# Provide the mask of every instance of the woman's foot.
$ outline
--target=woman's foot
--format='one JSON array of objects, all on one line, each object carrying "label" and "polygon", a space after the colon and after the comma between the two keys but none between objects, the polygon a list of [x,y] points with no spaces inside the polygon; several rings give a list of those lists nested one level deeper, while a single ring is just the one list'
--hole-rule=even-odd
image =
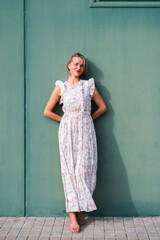
[{"label": "woman's foot", "polygon": [[85,223],[85,219],[82,213],[83,212],[76,212],[77,220],[80,225],[84,225]]},{"label": "woman's foot", "polygon": [[76,213],[75,212],[71,212],[69,213],[70,217],[70,228],[71,232],[76,233],[78,233],[80,230],[80,226],[77,221]]}]

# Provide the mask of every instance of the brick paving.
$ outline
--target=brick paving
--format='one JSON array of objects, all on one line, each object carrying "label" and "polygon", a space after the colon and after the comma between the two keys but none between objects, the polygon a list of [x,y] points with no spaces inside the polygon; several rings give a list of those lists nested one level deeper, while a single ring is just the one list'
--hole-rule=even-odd
[{"label": "brick paving", "polygon": [[81,231],[78,233],[72,233],[69,229],[69,217],[0,217],[0,240],[83,240],[123,240],[160,240],[160,217],[96,217],[86,217],[86,224],[83,226],[81,226]]}]

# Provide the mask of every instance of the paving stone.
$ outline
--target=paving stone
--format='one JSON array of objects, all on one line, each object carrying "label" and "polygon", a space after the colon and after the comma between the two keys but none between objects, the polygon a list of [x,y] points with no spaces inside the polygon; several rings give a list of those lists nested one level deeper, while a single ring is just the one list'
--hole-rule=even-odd
[{"label": "paving stone", "polygon": [[40,235],[40,237],[49,237],[50,235],[50,233],[41,232]]},{"label": "paving stone", "polygon": [[84,233],[84,235],[82,236],[87,237],[92,237],[93,239],[93,233]]},{"label": "paving stone", "polygon": [[61,240],[70,240],[74,238],[68,237],[63,237],[62,235]]},{"label": "paving stone", "polygon": [[138,238],[136,237],[128,237],[127,240],[138,240]]},{"label": "paving stone", "polygon": [[66,218],[62,217],[57,218],[56,216],[55,221],[55,223],[64,223],[65,219]]},{"label": "paving stone", "polygon": [[87,236],[85,237],[84,235],[83,240],[93,240],[93,237],[89,237]]},{"label": "paving stone", "polygon": [[42,236],[46,236],[51,234],[52,228],[53,227],[43,227],[41,234]]},{"label": "paving stone", "polygon": [[81,225],[81,229],[84,231],[94,231],[94,226],[92,225],[86,225],[88,226],[84,226],[82,227]]},{"label": "paving stone", "polygon": [[55,236],[60,235],[62,234],[62,230],[60,231],[52,231],[51,236],[57,235]]},{"label": "paving stone", "polygon": [[4,225],[5,221],[5,220],[1,221],[0,222],[0,228]]},{"label": "paving stone", "polygon": [[126,240],[127,239],[125,235],[124,237],[117,237],[116,240]]},{"label": "paving stone", "polygon": [[104,229],[110,230],[114,230],[115,229],[114,226],[110,225],[108,225],[104,224]]},{"label": "paving stone", "polygon": [[5,240],[16,240],[16,236],[15,236],[10,235],[6,237]]},{"label": "paving stone", "polygon": [[38,240],[38,236],[29,236],[27,240]]},{"label": "paving stone", "polygon": [[62,222],[55,222],[54,225],[54,227],[63,227],[64,225],[64,223]]},{"label": "paving stone", "polygon": [[134,219],[133,222],[134,220],[134,224],[135,228],[145,228],[144,224],[142,220],[143,219]]},{"label": "paving stone", "polygon": [[19,236],[15,239],[18,240],[27,240],[28,237],[26,236]]},{"label": "paving stone", "polygon": [[20,230],[20,228],[14,227],[12,227],[9,232],[10,235],[18,235],[18,234]]},{"label": "paving stone", "polygon": [[139,227],[134,229],[136,230],[134,231],[139,232],[145,232],[146,234],[146,228],[141,227],[143,228],[141,228]]},{"label": "paving stone", "polygon": [[104,232],[103,234],[97,234],[99,233],[95,234],[94,233],[94,237],[103,237],[104,239],[105,234],[104,236]]},{"label": "paving stone", "polygon": [[115,231],[115,235],[118,237],[119,235],[119,237],[124,236],[126,235],[124,231]]},{"label": "paving stone", "polygon": [[138,240],[149,240],[149,238],[138,238]]},{"label": "paving stone", "polygon": [[154,233],[158,234],[157,231],[157,229],[155,228],[147,228],[147,232],[153,234],[151,233],[155,234]]},{"label": "paving stone", "polygon": [[137,236],[135,232],[128,232],[126,233],[128,238],[137,238]]},{"label": "paving stone", "polygon": [[127,234],[127,238],[130,239],[138,238],[136,237],[138,236],[133,234],[129,235]]},{"label": "paving stone", "polygon": [[138,233],[137,234],[138,238],[148,238],[148,235],[146,233],[140,232]]},{"label": "paving stone", "polygon": [[158,237],[149,237],[150,240],[160,240],[160,238]]},{"label": "paving stone", "polygon": [[153,217],[152,219],[154,223],[156,226],[156,227],[160,228],[160,217]]},{"label": "paving stone", "polygon": [[50,236],[50,240],[61,240],[61,237],[55,237],[57,236],[53,237],[55,236]]},{"label": "paving stone", "polygon": [[160,228],[156,228],[157,231],[160,237]]},{"label": "paving stone", "polygon": [[41,237],[37,240],[49,240],[49,235],[48,237],[46,236],[39,236]]},{"label": "paving stone", "polygon": [[114,237],[107,237],[104,239],[109,240],[116,240],[116,238]]},{"label": "paving stone", "polygon": [[72,232],[70,230],[69,228],[64,229],[66,228],[63,228],[62,234],[64,234],[64,235]]},{"label": "paving stone", "polygon": [[115,233],[108,233],[106,234],[105,232],[105,237],[110,238],[116,238]]},{"label": "paving stone", "polygon": [[70,232],[66,232],[62,234],[62,237],[71,237],[72,235],[72,233]]},{"label": "paving stone", "polygon": [[94,237],[94,240],[104,240],[104,237]]},{"label": "paving stone", "polygon": [[94,221],[87,221],[86,220],[85,225],[94,225]]},{"label": "paving stone", "polygon": [[104,229],[105,233],[112,232],[116,231],[113,229],[115,228],[106,228]]},{"label": "paving stone", "polygon": [[32,231],[29,233],[29,235],[34,236],[39,236],[40,234],[40,232]]},{"label": "paving stone", "polygon": [[70,228],[70,224],[66,223],[63,227],[64,230],[65,228],[65,230]]},{"label": "paving stone", "polygon": [[94,232],[94,228],[92,227],[84,227],[82,228],[81,226],[81,229],[85,232]]},{"label": "paving stone", "polygon": [[0,230],[0,234],[7,234],[11,228],[12,227],[2,227]]},{"label": "paving stone", "polygon": [[4,240],[5,238],[5,236],[0,235],[0,240]]},{"label": "paving stone", "polygon": [[104,231],[104,227],[102,226],[95,226],[94,228],[94,232],[100,231]]},{"label": "paving stone", "polygon": [[27,231],[21,230],[19,233],[20,236],[28,236],[30,232],[31,231]]},{"label": "paving stone", "polygon": [[40,237],[45,237],[43,238],[47,237],[46,238],[50,236],[50,234],[46,233],[42,233],[41,232]]},{"label": "paving stone", "polygon": [[122,223],[118,224],[120,223],[115,223],[114,225],[115,229],[124,229],[124,225]]},{"label": "paving stone", "polygon": [[1,217],[0,220],[0,225],[4,224],[7,218],[5,218]]},{"label": "paving stone", "polygon": [[73,238],[73,235],[71,239],[74,240],[83,240],[83,237],[78,236],[74,236]]},{"label": "paving stone", "polygon": [[60,231],[58,232],[62,231],[63,228],[61,227],[53,227],[52,232],[55,231]]},{"label": "paving stone", "polygon": [[124,227],[126,230],[129,229],[134,229],[135,228],[133,224],[125,224]]},{"label": "paving stone", "polygon": [[50,232],[52,229],[51,225],[50,227],[46,226],[44,226],[42,230],[44,232]]},{"label": "paving stone", "polygon": [[51,237],[61,237],[61,233],[55,233],[51,234],[50,238]]}]

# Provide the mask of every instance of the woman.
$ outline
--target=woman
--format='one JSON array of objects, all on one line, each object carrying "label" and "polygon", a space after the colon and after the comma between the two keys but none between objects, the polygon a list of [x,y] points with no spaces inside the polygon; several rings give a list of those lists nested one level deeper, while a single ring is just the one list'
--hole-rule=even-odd
[{"label": "woman", "polygon": [[[83,55],[79,53],[76,53],[68,60],[67,67],[69,71],[69,76],[67,81],[63,82],[61,80],[57,80],[55,84],[56,86],[52,93],[44,111],[44,116],[48,117],[59,122],[60,122],[58,135],[59,137],[59,145],[61,164],[61,172],[66,202],[66,212],[69,212],[70,220],[70,231],[77,234],[80,230],[80,226],[84,224],[85,220],[82,211],[90,212],[97,209],[92,196],[96,186],[97,156],[97,147],[96,136],[93,121],[105,112],[107,108],[103,100],[96,89],[93,78],[90,78],[88,81],[80,79],[81,73],[87,73],[87,62]],[[52,112],[58,100],[60,104],[63,103],[63,107],[64,115],[62,116]],[[93,100],[99,108],[91,115],[91,100]]]}]

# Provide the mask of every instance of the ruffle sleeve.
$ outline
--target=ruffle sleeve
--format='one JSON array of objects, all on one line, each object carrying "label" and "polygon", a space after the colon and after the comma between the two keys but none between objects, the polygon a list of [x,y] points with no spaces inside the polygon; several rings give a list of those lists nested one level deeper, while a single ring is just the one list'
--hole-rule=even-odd
[{"label": "ruffle sleeve", "polygon": [[93,97],[94,92],[95,88],[95,85],[94,78],[90,78],[88,81],[89,93],[91,100]]},{"label": "ruffle sleeve", "polygon": [[62,104],[63,102],[63,96],[65,89],[64,84],[61,80],[57,80],[55,83],[56,87],[58,84],[61,90],[61,98],[59,100],[59,104]]}]

